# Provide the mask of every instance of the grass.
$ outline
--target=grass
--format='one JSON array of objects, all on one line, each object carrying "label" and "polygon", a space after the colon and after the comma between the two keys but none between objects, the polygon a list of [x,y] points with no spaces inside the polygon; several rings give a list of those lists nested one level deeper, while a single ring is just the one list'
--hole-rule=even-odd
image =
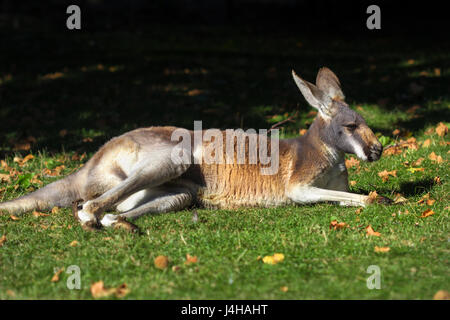
[{"label": "grass", "polygon": [[[372,129],[389,144],[395,143],[394,129],[417,138],[419,150],[406,149],[401,155],[385,156],[376,163],[363,163],[349,170],[352,191],[367,194],[372,190],[390,198],[399,193],[409,200],[406,204],[390,206],[372,205],[357,213],[355,208],[343,208],[327,204],[270,209],[198,210],[199,220],[194,224],[191,210],[143,217],[135,222],[144,234],[134,235],[119,231],[86,232],[75,222],[67,208],[40,218],[27,214],[14,221],[8,216],[0,216],[0,235],[7,239],[0,248],[0,299],[91,299],[90,284],[102,280],[108,288],[126,283],[130,289],[127,299],[431,299],[438,290],[449,290],[448,153],[447,138],[425,132],[449,118],[449,54],[430,38],[412,43],[407,39],[369,38],[355,48],[353,39],[317,39],[300,34],[259,33],[251,30],[162,27],[140,33],[80,34],[69,37],[63,34],[5,33],[2,38],[16,44],[0,52],[1,58],[14,57],[11,63],[0,66],[1,117],[7,119],[0,128],[0,151],[9,166],[19,172],[9,180],[0,182],[0,201],[12,199],[42,185],[34,177],[46,184],[58,178],[46,175],[44,169],[54,170],[62,165],[61,177],[75,170],[110,137],[140,126],[171,124],[192,128],[194,120],[203,120],[204,127],[269,128],[272,124],[300,111],[296,121],[283,127],[282,136],[297,136],[299,128],[307,128],[313,117],[289,76],[292,66],[306,79],[313,80],[318,68],[326,64],[339,75],[349,104],[363,115]],[[77,264],[81,271],[81,290],[69,290],[65,283],[71,276],[63,271],[58,282],[50,282],[56,268],[66,268]],[[370,265],[379,265],[381,272],[381,290],[369,290],[366,285]],[[275,265],[266,265],[257,258],[283,252],[285,260]],[[152,261],[159,255],[169,256],[171,266],[165,270],[156,269]],[[377,172],[397,170],[397,176],[383,182]],[[341,230],[329,229],[331,220],[348,223],[349,227]],[[22,165],[13,161],[14,156],[23,157],[30,153],[35,157]],[[424,171],[412,172],[408,168],[420,157]],[[416,203],[426,194],[437,201],[431,206]],[[380,237],[365,235],[368,224],[381,233]],[[185,265],[186,254],[198,256],[198,263]],[[427,158],[432,151],[445,160],[440,164]],[[375,253],[374,246],[391,248],[387,253]],[[436,213],[426,218],[419,217],[429,207]],[[431,145],[426,148],[420,144],[431,138]],[[40,57],[40,62],[29,61],[32,55]],[[0,174],[10,173],[2,166]],[[78,246],[69,246],[76,239]]]}]

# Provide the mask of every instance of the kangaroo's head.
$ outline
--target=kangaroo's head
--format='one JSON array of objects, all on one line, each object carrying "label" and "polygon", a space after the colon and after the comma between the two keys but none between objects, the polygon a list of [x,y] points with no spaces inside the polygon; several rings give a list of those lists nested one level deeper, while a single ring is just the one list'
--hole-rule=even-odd
[{"label": "kangaroo's head", "polygon": [[382,153],[382,146],[361,115],[350,109],[344,101],[345,97],[341,89],[339,80],[335,74],[328,68],[321,68],[318,73],[316,80],[316,85],[302,79],[293,71],[293,77],[298,87],[309,104],[318,110],[318,115],[311,127],[309,131],[309,135],[315,134],[319,135],[320,140],[328,146],[340,152],[356,154],[361,160],[375,161],[379,159]]}]

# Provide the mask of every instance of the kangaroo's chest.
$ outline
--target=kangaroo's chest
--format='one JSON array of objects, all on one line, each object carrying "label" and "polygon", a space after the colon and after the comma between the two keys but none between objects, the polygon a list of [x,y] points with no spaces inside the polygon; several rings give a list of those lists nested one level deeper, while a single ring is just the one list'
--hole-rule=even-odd
[{"label": "kangaroo's chest", "polygon": [[348,188],[348,175],[344,160],[326,169],[318,175],[314,182],[313,181],[313,186],[320,188],[332,190],[346,191]]}]

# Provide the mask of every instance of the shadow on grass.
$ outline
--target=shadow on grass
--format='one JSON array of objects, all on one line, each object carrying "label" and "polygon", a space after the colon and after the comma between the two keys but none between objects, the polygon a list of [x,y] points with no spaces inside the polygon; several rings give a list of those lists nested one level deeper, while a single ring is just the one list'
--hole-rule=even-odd
[{"label": "shadow on grass", "polygon": [[[218,39],[214,29],[202,30],[201,37],[182,28],[160,29],[158,35],[146,30],[139,34],[120,33],[109,35],[96,34],[80,35],[55,34],[34,36],[32,32],[19,35],[4,34],[5,42],[20,43],[0,51],[0,58],[10,63],[0,66],[0,79],[13,78],[0,84],[0,116],[3,120],[0,129],[0,157],[21,150],[20,146],[29,144],[32,150],[92,152],[111,137],[138,127],[157,125],[172,125],[192,128],[194,120],[203,120],[203,128],[271,128],[270,119],[276,115],[292,114],[296,110],[300,111],[300,121],[305,124],[306,115],[312,110],[302,98],[289,74],[293,68],[307,80],[313,81],[320,66],[329,66],[340,78],[349,102],[353,104],[376,104],[388,111],[393,109],[406,110],[416,103],[423,107],[416,113],[420,116],[397,124],[413,132],[448,118],[449,111],[443,104],[430,107],[426,105],[447,97],[450,81],[444,70],[449,65],[448,52],[426,45],[411,47],[407,39],[401,40],[408,44],[402,47],[398,39],[388,38],[375,41],[362,41],[360,46],[354,46],[354,39],[328,39],[267,32],[241,34],[238,28],[230,27],[221,31]],[[391,129],[373,126],[375,131],[390,134]],[[285,127],[295,134],[298,130],[298,124]],[[414,93],[410,92],[411,83],[420,88]],[[436,68],[442,72],[439,77],[432,75]],[[408,66],[408,58],[417,61]],[[419,75],[424,70],[432,76]],[[50,75],[50,79],[42,80],[45,75]],[[30,152],[25,148],[22,153]]]}]

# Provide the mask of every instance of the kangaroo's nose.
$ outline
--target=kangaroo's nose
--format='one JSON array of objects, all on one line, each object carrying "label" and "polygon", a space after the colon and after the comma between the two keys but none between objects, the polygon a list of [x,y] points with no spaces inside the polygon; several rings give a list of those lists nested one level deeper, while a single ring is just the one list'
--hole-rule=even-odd
[{"label": "kangaroo's nose", "polygon": [[376,161],[381,157],[383,149],[383,147],[381,143],[375,143],[377,144],[373,144],[370,148],[370,153],[368,159],[370,161]]}]

